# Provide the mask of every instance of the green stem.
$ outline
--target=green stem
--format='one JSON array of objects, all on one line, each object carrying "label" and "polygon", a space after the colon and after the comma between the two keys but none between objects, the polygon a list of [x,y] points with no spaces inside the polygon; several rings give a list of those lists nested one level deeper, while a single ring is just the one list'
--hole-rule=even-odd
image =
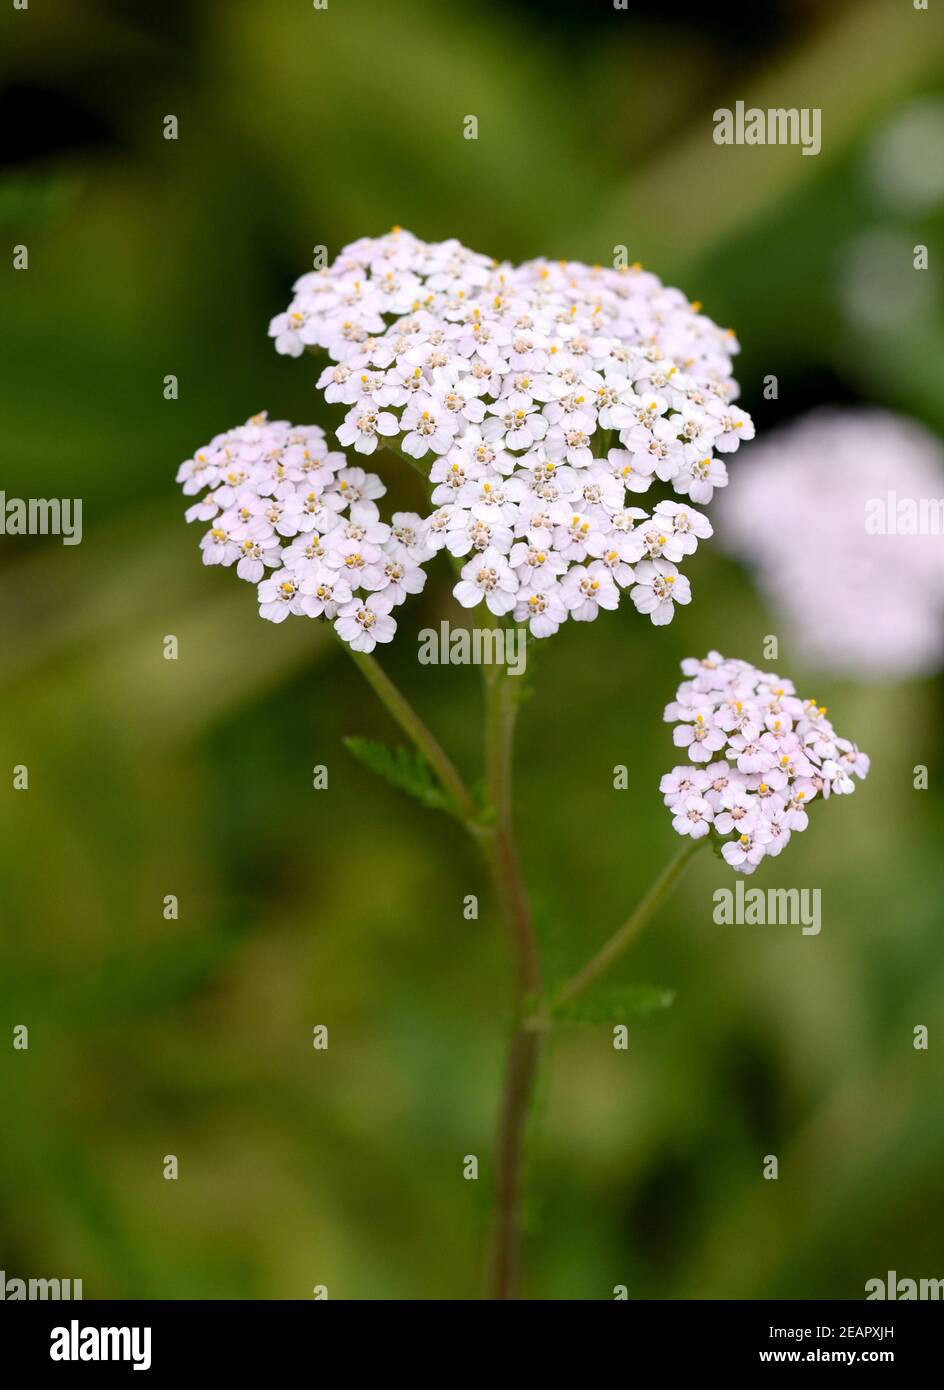
[{"label": "green stem", "polygon": [[533,1102],[543,1039],[524,1023],[542,985],[539,952],[513,829],[512,798],[513,739],[517,694],[506,668],[495,666],[486,668],[486,787],[494,819],[487,851],[493,882],[512,946],[515,973],[514,1026],[509,1046],[497,1133],[494,1164],[495,1208],[487,1275],[487,1296],[504,1301],[517,1297],[522,1247],[525,1152],[528,1122]]},{"label": "green stem", "polygon": [[485,822],[457,769],[429,729],[372,655],[347,650],[385,707],[430,765],[454,803],[466,827],[481,845],[510,941],[514,962],[514,1027],[510,1043],[500,1111],[495,1158],[495,1212],[487,1279],[488,1296],[500,1300],[516,1298],[520,1266],[526,1129],[533,1101],[543,1038],[526,1024],[542,986],[539,953],[513,828],[512,799],[513,737],[518,694],[505,667],[486,667],[485,776],[491,818]]},{"label": "green stem", "polygon": [[[518,1296],[521,1259],[527,1127],[534,1099],[547,1011],[530,1016],[542,989],[539,951],[514,835],[512,785],[514,728],[518,694],[505,667],[492,666],[485,669],[485,779],[491,818],[485,822],[461,775],[433,734],[373,656],[348,649],[350,655],[385,707],[432,768],[470,833],[481,845],[511,945],[514,961],[514,1026],[510,1040],[500,1110],[495,1155],[495,1212],[487,1275],[487,1296],[504,1301]],[[618,959],[668,897],[704,838],[686,843],[658,877],[627,920],[586,965],[557,992],[552,1004],[565,1004],[586,990]]]},{"label": "green stem", "polygon": [[486,822],[458,770],[429,728],[372,655],[359,652],[344,644],[347,651],[385,707],[432,768],[471,833],[482,845],[498,902],[507,927],[515,959],[516,981],[516,1016],[520,1017],[540,988],[538,949],[513,831],[511,785],[515,698],[506,669],[498,666],[486,667],[486,784],[492,818]]},{"label": "green stem", "polygon": [[513,737],[516,712],[516,696],[510,676],[503,666],[486,667],[486,699],[485,774],[487,797],[494,819],[490,828],[490,865],[494,884],[514,952],[516,977],[516,1005],[522,1007],[540,988],[541,979],[537,943],[532,923],[526,888],[519,862],[513,826],[512,805],[512,779]]},{"label": "green stem", "polygon": [[478,837],[481,827],[481,818],[479,809],[459,772],[439,742],[397,687],[372,655],[355,651],[345,643],[347,651],[385,707],[432,768],[444,789],[451,798],[460,817],[470,832]]},{"label": "green stem", "polygon": [[595,982],[623,953],[670,894],[690,861],[700,846],[709,842],[709,835],[697,840],[689,840],[670,861],[625,922],[580,971],[565,983],[553,998],[552,1007],[571,1001]]},{"label": "green stem", "polygon": [[522,1209],[524,1200],[526,1143],[528,1122],[534,1098],[543,1042],[542,1035],[521,1023],[516,1028],[510,1041],[501,1103],[495,1154],[495,1202],[493,1228],[487,1274],[486,1297],[496,1300],[510,1300],[518,1297],[523,1231]]}]

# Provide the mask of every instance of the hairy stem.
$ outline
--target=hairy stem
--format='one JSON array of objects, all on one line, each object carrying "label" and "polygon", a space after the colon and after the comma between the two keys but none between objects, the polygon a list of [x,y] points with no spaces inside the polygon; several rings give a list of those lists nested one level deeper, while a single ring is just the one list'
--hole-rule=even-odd
[{"label": "hairy stem", "polygon": [[582,993],[610,968],[623,953],[670,894],[700,845],[710,842],[710,835],[698,840],[689,840],[662,871],[626,921],[607,941],[585,966],[566,982],[555,995],[552,1006],[569,1002]]}]

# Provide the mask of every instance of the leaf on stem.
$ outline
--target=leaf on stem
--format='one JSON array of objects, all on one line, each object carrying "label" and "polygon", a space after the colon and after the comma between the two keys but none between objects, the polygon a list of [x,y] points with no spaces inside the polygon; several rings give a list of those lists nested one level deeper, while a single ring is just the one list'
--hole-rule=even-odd
[{"label": "leaf on stem", "polygon": [[391,785],[415,798],[428,808],[454,815],[458,814],[453,801],[443,790],[426,760],[415,751],[403,746],[392,747],[377,741],[351,735],[343,739],[344,746],[370,771]]}]

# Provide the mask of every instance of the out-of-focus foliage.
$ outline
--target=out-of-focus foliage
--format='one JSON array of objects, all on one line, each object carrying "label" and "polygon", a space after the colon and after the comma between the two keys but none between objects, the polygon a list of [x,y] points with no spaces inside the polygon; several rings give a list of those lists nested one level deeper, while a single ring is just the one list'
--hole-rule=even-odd
[{"label": "out-of-focus foliage", "polygon": [[[328,631],[299,618],[275,629],[257,619],[251,587],[202,564],[173,479],[177,463],[211,435],[259,410],[321,424],[312,361],[277,359],[265,330],[314,252],[397,224],[515,259],[544,253],[606,262],[618,244],[697,298],[744,343],[737,373],[760,432],[822,400],[873,399],[944,427],[944,325],[937,257],[918,280],[911,246],[941,247],[942,198],[906,198],[888,169],[933,159],[919,140],[882,159],[888,128],[914,105],[940,111],[941,20],[890,0],[783,7],[768,31],[651,4],[590,7],[354,0],[319,11],[299,0],[234,0],[153,7],[54,1],[0,18],[5,125],[20,144],[0,190],[4,242],[29,244],[29,271],[4,270],[3,488],[9,496],[82,496],[86,538],[74,549],[47,538],[2,540],[0,1024],[0,1264],[9,1274],[83,1277],[87,1297],[308,1297],[319,1282],[338,1298],[475,1296],[488,1212],[489,1157],[506,1023],[508,960],[481,866],[460,827],[380,784],[342,748],[343,736],[397,737]],[[778,663],[874,756],[870,779],[758,876],[764,884],[822,888],[824,932],[713,925],[711,891],[732,880],[706,855],[612,979],[671,987],[675,1004],[631,1020],[629,1052],[614,1051],[606,1023],[555,1032],[532,1156],[528,1291],[532,1297],[695,1296],[863,1297],[865,1279],[893,1268],[917,1277],[941,1274],[941,779],[941,682],[828,688],[783,649]],[[772,622],[744,576],[707,546],[690,569],[695,601],[660,631],[626,609],[591,625],[569,625],[542,649],[520,723],[516,811],[552,979],[576,968],[620,921],[677,844],[655,786],[674,755],[661,715],[683,656],[715,648],[759,662]],[[398,644],[382,658],[475,782],[481,705],[476,671],[419,665],[411,632],[452,612],[446,568],[405,614]],[[823,152],[714,146],[711,111],[741,98],[749,104],[823,107]],[[404,469],[391,482],[394,502],[415,505],[420,481]],[[480,1155],[482,1179],[462,1181],[467,1153]],[[779,1155],[780,1181],[762,1181],[764,1155]],[[11,790],[15,764],[29,765],[29,792]],[[178,1155],[180,1181],[163,1181],[162,1158]],[[20,1023],[31,1029],[28,1053],[9,1046]],[[178,635],[180,660],[163,660],[164,635]],[[931,1028],[929,1051],[912,1048],[915,1025]],[[930,790],[912,789],[916,764],[930,768]],[[630,790],[613,790],[615,765],[629,766]],[[179,117],[179,141],[161,138],[166,114]],[[312,789],[315,765],[328,765],[329,790]],[[465,115],[478,116],[479,140],[461,138]],[[179,377],[180,400],[163,399],[165,375]],[[328,1025],[329,1050],[312,1048],[315,1025]],[[476,922],[462,916],[466,894],[483,904]]]}]

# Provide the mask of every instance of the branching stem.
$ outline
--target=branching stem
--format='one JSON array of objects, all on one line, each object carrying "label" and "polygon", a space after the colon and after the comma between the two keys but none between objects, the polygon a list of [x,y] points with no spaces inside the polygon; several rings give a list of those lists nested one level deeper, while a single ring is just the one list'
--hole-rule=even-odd
[{"label": "branching stem", "polygon": [[558,990],[550,1002],[543,1002],[540,955],[515,837],[513,819],[513,738],[519,691],[504,665],[485,667],[485,781],[488,805],[483,813],[446,751],[374,657],[348,648],[349,654],[393,718],[431,767],[454,806],[458,816],[482,850],[509,939],[514,963],[513,1019],[497,1131],[494,1170],[494,1217],[487,1272],[487,1295],[494,1299],[509,1300],[519,1296],[527,1135],[545,1034],[554,1006],[568,1003],[593,985],[627,949],[670,894],[700,845],[709,839],[687,842],[660,874],[626,921],[587,963]]}]

